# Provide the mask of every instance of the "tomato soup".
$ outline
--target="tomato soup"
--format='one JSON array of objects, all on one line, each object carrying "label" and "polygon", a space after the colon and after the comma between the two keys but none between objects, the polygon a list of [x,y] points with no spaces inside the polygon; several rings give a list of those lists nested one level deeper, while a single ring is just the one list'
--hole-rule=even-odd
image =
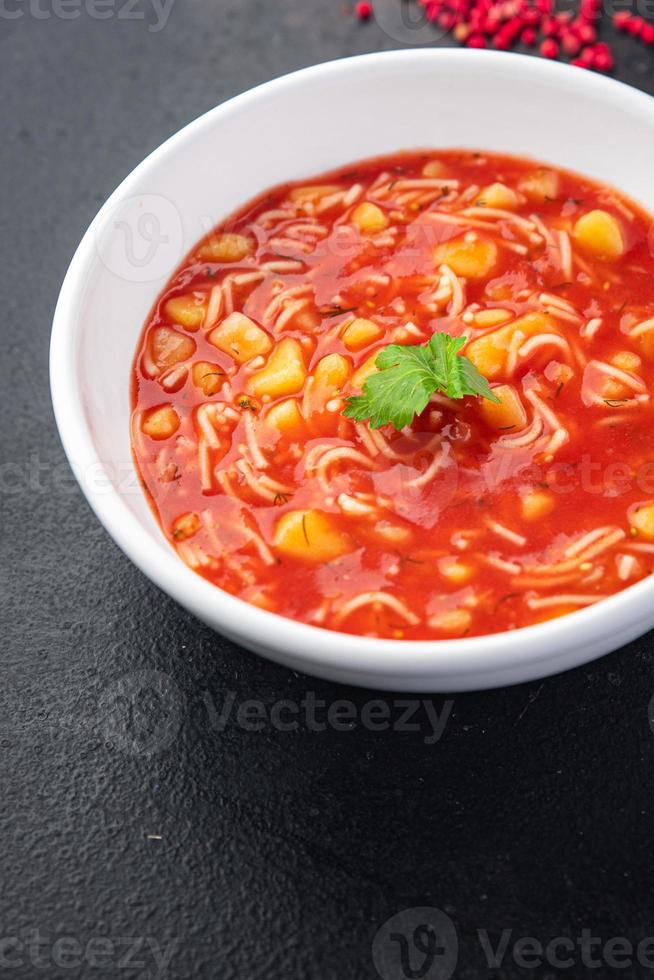
[{"label": "tomato soup", "polygon": [[[413,640],[487,634],[524,626],[586,607],[649,575],[654,567],[654,423],[649,391],[654,365],[654,264],[649,216],[618,192],[586,178],[529,161],[485,152],[426,150],[358,163],[325,176],[274,188],[234,214],[197,245],[161,293],[140,338],[133,369],[132,447],[140,475],[163,532],[184,562],[216,586],[263,609],[323,628],[370,636]],[[391,424],[378,427],[346,417],[348,399],[361,393],[388,345],[427,345],[435,332],[466,340],[460,352],[487,380],[497,401],[476,397],[451,398],[435,389],[424,409],[399,431]]]}]

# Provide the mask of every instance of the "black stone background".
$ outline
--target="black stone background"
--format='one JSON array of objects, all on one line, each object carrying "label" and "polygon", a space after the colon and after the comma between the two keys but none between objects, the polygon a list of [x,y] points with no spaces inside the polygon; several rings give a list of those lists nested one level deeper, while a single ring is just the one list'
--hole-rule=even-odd
[{"label": "black stone background", "polygon": [[[162,140],[210,107],[260,82],[315,62],[400,45],[374,23],[359,25],[333,0],[176,1],[166,28],[153,33],[144,21],[117,16],[122,0],[107,20],[55,17],[46,0],[38,7],[7,0],[0,18],[0,168],[2,241],[0,348],[1,533],[0,816],[0,977],[151,977],[158,976],[147,938],[173,947],[166,977],[219,980],[351,980],[376,976],[371,941],[386,918],[409,907],[436,906],[452,917],[460,940],[455,978],[651,976],[646,966],[586,968],[577,951],[575,968],[519,967],[509,953],[501,970],[487,967],[476,930],[513,930],[512,937],[577,937],[585,926],[601,939],[653,936],[654,738],[647,719],[654,678],[651,635],[596,663],[558,677],[507,690],[456,696],[443,736],[437,744],[424,744],[431,729],[420,709],[421,731],[313,730],[303,716],[297,731],[247,731],[233,716],[246,699],[260,699],[267,711],[281,699],[351,700],[358,710],[376,695],[299,676],[244,652],[200,624],[147,581],[115,547],[69,479],[49,401],[47,361],[51,317],[61,281],[76,245],[99,206],[125,175]],[[632,40],[619,39],[620,78],[654,93],[654,56]],[[233,713],[222,728],[215,715],[233,697]],[[140,941],[129,966],[123,962],[129,937]],[[40,949],[25,945],[39,929]],[[411,940],[415,915],[402,926]],[[138,0],[136,14],[152,8]]]}]

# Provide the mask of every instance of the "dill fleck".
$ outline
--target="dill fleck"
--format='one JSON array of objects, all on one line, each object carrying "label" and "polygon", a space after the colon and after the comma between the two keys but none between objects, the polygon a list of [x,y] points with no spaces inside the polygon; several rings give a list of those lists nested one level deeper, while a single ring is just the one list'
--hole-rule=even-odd
[{"label": "dill fleck", "polygon": [[502,596],[497,602],[495,608],[496,612],[500,606],[505,602],[509,601],[520,596],[520,592],[511,592],[513,593],[508,593]]},{"label": "dill fleck", "polygon": [[331,317],[356,311],[357,307],[356,306],[348,308],[337,306],[323,308],[318,310],[319,314],[324,317]]}]

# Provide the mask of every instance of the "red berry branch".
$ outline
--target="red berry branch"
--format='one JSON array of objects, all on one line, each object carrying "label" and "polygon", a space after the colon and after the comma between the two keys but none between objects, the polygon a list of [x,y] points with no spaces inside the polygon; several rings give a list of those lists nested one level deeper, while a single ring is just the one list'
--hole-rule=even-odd
[{"label": "red berry branch", "polygon": [[[598,28],[602,13],[602,0],[581,0],[577,14],[571,11],[555,12],[554,0],[417,0],[425,9],[425,17],[443,31],[451,33],[460,44],[477,49],[490,47],[500,50],[507,50],[520,43],[532,48],[539,44],[540,54],[549,60],[566,56],[572,65],[604,72],[612,71],[615,63],[610,44],[598,41]],[[648,45],[654,45],[654,24],[648,23],[643,17],[623,11],[613,15],[612,21],[616,28],[639,38]],[[367,0],[358,0],[355,7],[357,18],[367,20],[373,15],[373,4]]]}]

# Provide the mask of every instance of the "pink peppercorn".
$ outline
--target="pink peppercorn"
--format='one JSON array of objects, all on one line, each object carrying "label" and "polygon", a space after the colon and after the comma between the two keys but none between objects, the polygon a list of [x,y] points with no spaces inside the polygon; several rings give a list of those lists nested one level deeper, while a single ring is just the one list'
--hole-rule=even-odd
[{"label": "pink peppercorn", "polygon": [[511,44],[510,40],[503,31],[498,31],[496,35],[490,40],[494,48],[498,50],[508,50]]},{"label": "pink peppercorn", "polygon": [[575,57],[581,49],[582,44],[578,37],[571,32],[567,32],[562,38],[561,45],[563,52],[570,57]]},{"label": "pink peppercorn", "polygon": [[584,0],[581,5],[579,14],[581,19],[590,22],[599,19],[600,13],[600,9],[592,2],[588,2],[588,0]]},{"label": "pink peppercorn", "polygon": [[649,23],[645,23],[641,29],[640,38],[645,44],[650,45],[654,45],[654,24]]},{"label": "pink peppercorn", "polygon": [[629,20],[631,16],[628,11],[620,11],[615,13],[612,19],[613,24],[617,30],[626,30]]},{"label": "pink peppercorn", "polygon": [[598,51],[596,50],[594,55],[593,64],[594,68],[600,71],[610,71],[614,66],[614,60],[610,51]]},{"label": "pink peppercorn", "polygon": [[366,0],[358,0],[355,7],[356,16],[361,20],[366,20],[370,18],[372,14],[372,4]]},{"label": "pink peppercorn", "polygon": [[597,38],[597,31],[591,24],[585,23],[580,23],[576,29],[577,36],[583,44],[591,44],[595,42]]},{"label": "pink peppercorn", "polygon": [[581,52],[578,59],[584,67],[592,67],[594,60],[594,52],[592,47],[585,47]]},{"label": "pink peppercorn", "polygon": [[466,41],[466,45],[471,48],[479,49],[486,48],[487,44],[485,38],[480,34],[471,34]]},{"label": "pink peppercorn", "polygon": [[542,42],[540,49],[541,54],[546,58],[550,59],[554,59],[558,56],[559,50],[557,43],[551,37]]},{"label": "pink peppercorn", "polygon": [[632,14],[627,22],[626,27],[627,32],[632,36],[637,37],[641,34],[644,23],[643,18]]},{"label": "pink peppercorn", "polygon": [[536,31],[532,28],[528,27],[523,30],[521,37],[522,42],[526,45],[532,47],[536,45],[537,40],[537,36]]}]

